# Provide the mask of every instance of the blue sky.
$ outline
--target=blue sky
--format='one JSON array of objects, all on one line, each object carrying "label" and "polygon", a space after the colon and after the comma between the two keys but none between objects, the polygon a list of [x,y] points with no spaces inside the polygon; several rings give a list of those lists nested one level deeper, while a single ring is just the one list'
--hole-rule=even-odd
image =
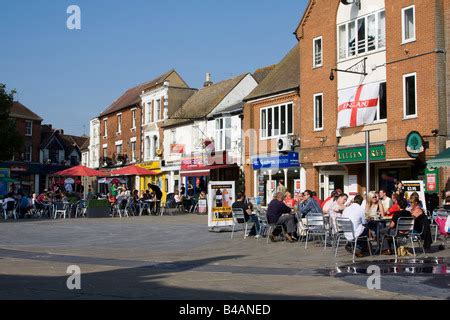
[{"label": "blue sky", "polygon": [[[268,65],[276,63],[297,43],[293,33],[304,11],[307,0],[186,0],[166,0],[162,1],[144,0],[37,0],[0,0],[0,34],[1,38],[0,57],[0,83],[5,83],[9,89],[17,88],[19,100],[42,117],[44,121],[73,134],[82,134],[89,131],[89,120],[96,116],[122,94],[124,90],[151,79],[172,68],[176,69],[191,87],[200,87],[203,83],[206,72],[211,72],[215,82]],[[73,3],[81,8],[81,30],[70,30],[66,29],[67,7]]]}]

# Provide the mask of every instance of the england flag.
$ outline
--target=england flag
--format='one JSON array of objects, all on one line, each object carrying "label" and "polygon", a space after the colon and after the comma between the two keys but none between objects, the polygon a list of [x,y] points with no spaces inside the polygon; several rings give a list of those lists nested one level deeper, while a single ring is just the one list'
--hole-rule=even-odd
[{"label": "england flag", "polygon": [[376,118],[379,99],[380,83],[371,83],[339,91],[338,123],[338,130],[345,128],[352,128],[374,123]]}]

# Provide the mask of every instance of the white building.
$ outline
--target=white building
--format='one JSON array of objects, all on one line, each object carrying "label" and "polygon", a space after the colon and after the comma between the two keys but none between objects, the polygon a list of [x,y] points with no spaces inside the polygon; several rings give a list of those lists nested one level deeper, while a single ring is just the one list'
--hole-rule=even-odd
[{"label": "white building", "polygon": [[[205,83],[205,87],[194,94],[164,125],[164,153],[165,165],[162,169],[168,171],[169,183],[168,193],[173,193],[189,181],[195,186],[195,178],[206,182],[210,173],[207,165],[216,164],[242,164],[241,156],[242,122],[240,116],[242,108],[242,101],[258,84],[252,75],[248,73],[213,85],[208,75]],[[215,152],[216,156],[212,160],[211,151]],[[224,153],[228,160],[222,162]]]},{"label": "white building", "polygon": [[100,122],[99,118],[95,118],[90,121],[90,134],[89,151],[89,155],[87,161],[87,166],[94,169],[98,169],[100,166]]}]

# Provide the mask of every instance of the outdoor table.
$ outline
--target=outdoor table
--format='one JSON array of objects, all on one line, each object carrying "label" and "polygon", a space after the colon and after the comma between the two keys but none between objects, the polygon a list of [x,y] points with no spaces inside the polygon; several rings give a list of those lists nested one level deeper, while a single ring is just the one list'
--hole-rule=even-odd
[{"label": "outdoor table", "polygon": [[389,224],[392,220],[392,218],[386,218],[388,217],[383,218],[379,217],[378,219],[370,220],[377,224],[377,232],[376,230],[377,243],[378,247],[381,251],[381,236],[380,238],[381,229],[386,227],[388,222]]}]

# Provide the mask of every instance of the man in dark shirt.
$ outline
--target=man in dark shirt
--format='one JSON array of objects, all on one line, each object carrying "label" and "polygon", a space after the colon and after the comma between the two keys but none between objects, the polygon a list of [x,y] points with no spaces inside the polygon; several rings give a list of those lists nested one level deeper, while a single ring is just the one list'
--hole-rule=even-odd
[{"label": "man in dark shirt", "polygon": [[[399,198],[397,202],[399,207],[401,211],[396,212],[393,217],[391,222],[388,228],[386,228],[380,231],[381,237],[389,235],[390,236],[395,236],[398,220],[401,218],[411,218],[412,216],[410,212],[406,210],[408,204],[405,198],[401,197],[402,198]],[[391,247],[391,241],[385,241],[383,244],[383,249],[382,254],[385,255],[390,255],[392,254]]]},{"label": "man in dark shirt", "polygon": [[250,222],[254,223],[254,225],[251,230],[248,236],[254,236],[257,238],[261,237],[260,236],[260,229],[261,231],[259,219],[257,215],[253,214],[252,209],[253,209],[251,204],[246,202],[245,199],[245,195],[241,193],[240,192],[237,196],[237,200],[234,204],[233,202],[232,208],[233,210],[238,209],[242,209],[243,212],[245,217],[245,222]]},{"label": "man in dark shirt", "polygon": [[[295,219],[295,215],[292,214],[292,209],[285,205],[283,201],[284,199],[284,193],[277,193],[275,198],[269,205],[267,213],[267,216],[269,224],[274,224],[282,226],[287,232],[286,237],[289,242],[294,242],[293,234],[297,231],[297,227]],[[269,235],[271,240],[274,242],[276,237],[272,234],[273,235]]]}]

